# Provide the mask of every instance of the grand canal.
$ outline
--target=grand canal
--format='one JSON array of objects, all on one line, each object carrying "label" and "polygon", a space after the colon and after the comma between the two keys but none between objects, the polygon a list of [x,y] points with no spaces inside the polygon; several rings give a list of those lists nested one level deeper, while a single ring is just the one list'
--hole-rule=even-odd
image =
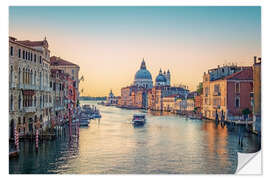
[{"label": "grand canal", "polygon": [[[134,127],[130,122],[134,113],[143,112],[138,110],[129,110],[97,105],[101,112],[102,117],[100,121],[96,120],[92,120],[88,128],[80,128],[80,136],[78,141],[75,139],[69,140],[68,136],[62,136],[56,140],[40,143],[40,147],[38,152],[35,151],[34,143],[28,142],[20,142],[20,157],[9,161],[9,172],[22,174],[26,173],[35,174],[51,173],[68,174],[153,174],[204,173],[212,173],[216,174],[223,173],[235,173],[237,166],[237,152],[255,152],[259,149],[256,136],[251,134],[244,136],[244,144],[242,148],[238,145],[238,136],[236,132],[231,132],[225,127],[217,126],[211,121],[204,121],[187,119],[176,115],[146,112],[147,122],[143,127]],[[81,104],[96,104],[96,101],[81,101]]]}]

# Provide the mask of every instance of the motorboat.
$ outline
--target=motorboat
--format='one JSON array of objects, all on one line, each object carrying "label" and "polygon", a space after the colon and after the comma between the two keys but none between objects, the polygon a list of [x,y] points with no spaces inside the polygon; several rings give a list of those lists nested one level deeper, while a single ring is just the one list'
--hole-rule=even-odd
[{"label": "motorboat", "polygon": [[135,125],[144,125],[146,120],[145,115],[143,114],[134,114],[133,116],[132,123]]}]

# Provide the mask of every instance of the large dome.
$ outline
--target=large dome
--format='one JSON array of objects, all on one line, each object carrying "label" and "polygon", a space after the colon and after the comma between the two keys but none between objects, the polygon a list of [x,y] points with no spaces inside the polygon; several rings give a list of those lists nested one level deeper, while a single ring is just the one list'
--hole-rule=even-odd
[{"label": "large dome", "polygon": [[147,70],[146,65],[144,59],[143,60],[141,64],[140,69],[136,72],[134,81],[134,85],[138,87],[148,88],[152,88],[153,87],[153,83],[151,73]]},{"label": "large dome", "polygon": [[146,69],[141,69],[137,71],[135,75],[135,80],[142,79],[147,79],[152,80],[152,77],[150,72]]},{"label": "large dome", "polygon": [[136,72],[135,76],[135,80],[141,80],[143,79],[152,80],[152,78],[151,74],[146,68],[145,61],[143,60],[141,64],[141,65],[140,69]]}]

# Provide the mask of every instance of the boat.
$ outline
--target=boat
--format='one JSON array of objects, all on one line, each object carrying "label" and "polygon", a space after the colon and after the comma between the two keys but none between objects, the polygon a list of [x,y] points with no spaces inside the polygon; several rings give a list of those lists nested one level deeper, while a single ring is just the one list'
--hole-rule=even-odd
[{"label": "boat", "polygon": [[133,116],[132,123],[135,125],[144,125],[146,120],[145,117],[145,115],[143,114],[134,114]]},{"label": "boat", "polygon": [[19,151],[13,151],[9,152],[9,158],[11,159],[16,158],[16,160],[19,156]]},{"label": "boat", "polygon": [[83,121],[81,120],[79,124],[81,126],[87,126],[88,128],[89,124],[89,121]]}]

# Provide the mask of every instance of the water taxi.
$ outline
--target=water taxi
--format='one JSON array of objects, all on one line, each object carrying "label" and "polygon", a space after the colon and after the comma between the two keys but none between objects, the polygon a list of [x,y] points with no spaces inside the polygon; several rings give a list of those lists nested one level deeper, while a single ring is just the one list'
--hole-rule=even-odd
[{"label": "water taxi", "polygon": [[133,116],[132,123],[135,125],[143,125],[145,122],[146,121],[145,116],[144,114],[134,114]]}]

